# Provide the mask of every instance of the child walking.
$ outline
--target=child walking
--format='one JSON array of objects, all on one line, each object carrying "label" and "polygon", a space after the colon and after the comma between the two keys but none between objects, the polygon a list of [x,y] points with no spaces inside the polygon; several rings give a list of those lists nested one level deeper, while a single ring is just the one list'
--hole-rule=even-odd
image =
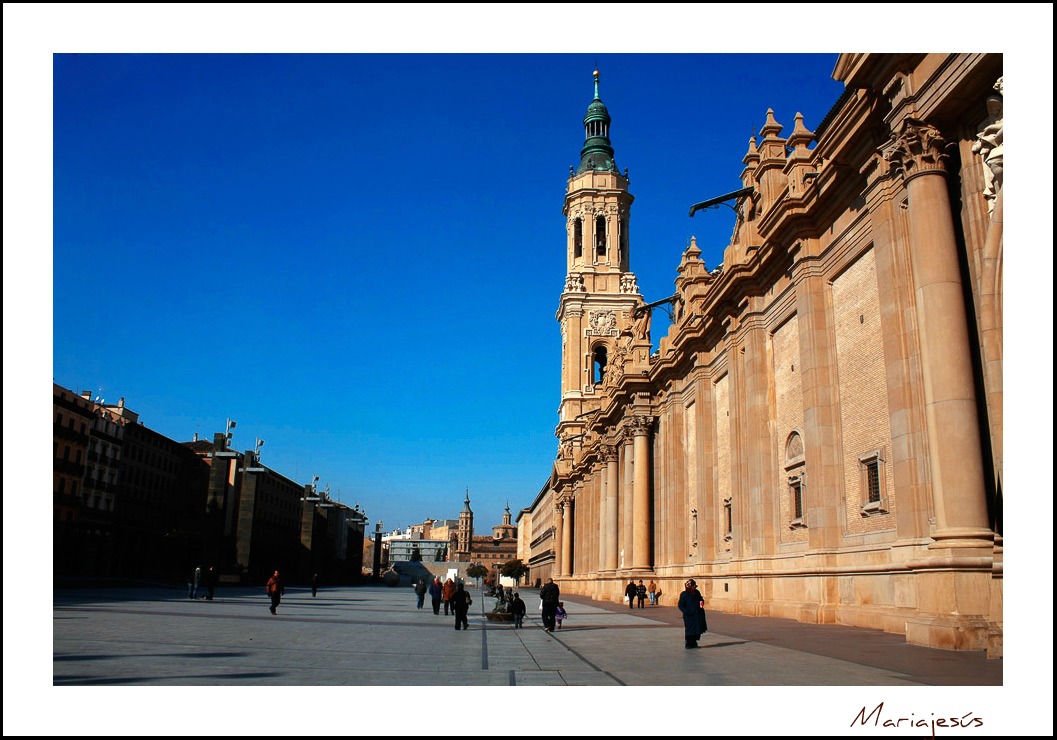
[{"label": "child walking", "polygon": [[562,622],[567,616],[567,612],[564,608],[564,602],[559,602],[557,609],[555,613],[556,627],[561,630]]}]

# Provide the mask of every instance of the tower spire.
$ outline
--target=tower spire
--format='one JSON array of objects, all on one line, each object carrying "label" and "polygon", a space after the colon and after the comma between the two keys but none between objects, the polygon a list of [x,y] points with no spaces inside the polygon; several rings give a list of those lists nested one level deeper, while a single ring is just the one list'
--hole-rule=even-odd
[{"label": "tower spire", "polygon": [[594,84],[594,97],[588,108],[583,121],[585,129],[585,141],[581,153],[581,162],[575,174],[579,175],[589,171],[603,171],[618,172],[614,157],[614,153],[609,137],[609,127],[611,118],[605,105],[600,97],[599,73],[597,69],[593,72]]}]

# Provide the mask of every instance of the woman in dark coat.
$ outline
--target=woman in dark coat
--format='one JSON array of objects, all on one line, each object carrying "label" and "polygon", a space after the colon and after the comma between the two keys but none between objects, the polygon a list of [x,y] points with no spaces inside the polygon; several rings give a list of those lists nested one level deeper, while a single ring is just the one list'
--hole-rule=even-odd
[{"label": "woman in dark coat", "polygon": [[698,590],[696,582],[692,579],[685,582],[685,590],[681,594],[677,605],[683,617],[686,644],[685,649],[699,648],[698,641],[701,635],[708,631],[702,596]]},{"label": "woman in dark coat", "polygon": [[431,598],[433,611],[435,615],[439,615],[443,589],[442,585],[438,577],[434,577],[434,578],[430,585],[428,590]]}]

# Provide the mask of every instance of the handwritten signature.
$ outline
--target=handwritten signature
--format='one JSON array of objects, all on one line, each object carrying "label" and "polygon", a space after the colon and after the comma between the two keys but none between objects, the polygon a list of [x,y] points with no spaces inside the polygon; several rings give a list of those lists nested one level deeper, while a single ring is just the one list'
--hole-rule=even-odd
[{"label": "handwritten signature", "polygon": [[855,717],[850,726],[865,726],[872,723],[873,727],[896,728],[929,728],[934,739],[936,728],[959,728],[982,727],[984,723],[982,718],[973,716],[973,712],[969,712],[959,717],[937,717],[931,712],[929,718],[919,717],[912,712],[907,716],[899,716],[883,718],[884,703],[882,702],[871,710],[864,706]]}]

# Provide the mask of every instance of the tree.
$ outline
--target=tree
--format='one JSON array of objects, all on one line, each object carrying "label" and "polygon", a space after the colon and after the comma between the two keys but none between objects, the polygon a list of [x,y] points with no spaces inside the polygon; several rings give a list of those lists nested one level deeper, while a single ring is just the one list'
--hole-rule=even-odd
[{"label": "tree", "polygon": [[512,578],[516,583],[520,583],[522,577],[528,573],[530,569],[523,563],[521,559],[513,559],[502,564],[500,571],[501,575]]},{"label": "tree", "polygon": [[478,583],[480,587],[480,579],[488,575],[489,571],[486,567],[479,563],[473,563],[467,567],[466,572],[467,577],[477,579]]},{"label": "tree", "polygon": [[423,560],[421,552],[418,545],[413,545],[410,557],[410,562],[419,562]]}]

